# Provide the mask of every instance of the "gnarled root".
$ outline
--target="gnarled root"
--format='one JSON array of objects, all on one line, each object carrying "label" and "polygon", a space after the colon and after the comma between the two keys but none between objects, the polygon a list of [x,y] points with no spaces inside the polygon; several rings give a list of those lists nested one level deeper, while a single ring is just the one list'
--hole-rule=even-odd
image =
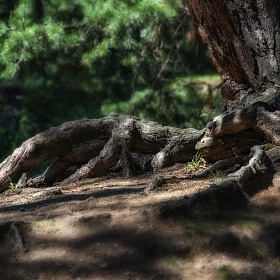
[{"label": "gnarled root", "polygon": [[[59,181],[68,174],[69,177],[62,182],[64,184],[86,178],[99,176],[107,172],[120,161],[124,177],[127,178],[131,177],[135,168],[132,154],[155,155],[152,164],[155,171],[179,162],[184,162],[191,159],[195,151],[195,143],[202,138],[204,131],[193,129],[181,129],[164,126],[159,125],[153,122],[142,121],[136,117],[116,114],[112,114],[107,117],[100,119],[84,119],[65,123],[60,126],[52,128],[27,140],[0,164],[0,192],[5,191],[12,182],[13,186],[21,177],[23,173],[27,174],[27,181],[26,186],[46,185],[50,185]],[[54,163],[42,174],[37,177],[30,179],[31,173],[42,163],[50,159],[56,159]]]}]

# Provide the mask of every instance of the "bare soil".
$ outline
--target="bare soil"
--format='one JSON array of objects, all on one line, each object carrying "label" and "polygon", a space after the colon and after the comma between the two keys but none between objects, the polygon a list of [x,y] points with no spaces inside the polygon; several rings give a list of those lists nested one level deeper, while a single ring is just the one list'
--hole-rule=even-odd
[{"label": "bare soil", "polygon": [[[61,193],[52,189],[25,188],[20,194],[10,190],[0,195],[0,279],[27,279],[107,279],[198,279],[202,280],[223,279],[280,279],[279,253],[280,249],[280,198],[279,194],[280,180],[279,166],[275,166],[276,170],[272,184],[264,189],[260,189],[250,199],[250,204],[247,210],[227,214],[223,217],[188,217],[179,214],[175,217],[162,215],[162,209],[173,206],[195,193],[208,187],[216,178],[209,178],[201,180],[190,180],[169,184],[153,191],[148,195],[143,194],[143,190],[156,174],[141,174],[125,181],[118,173],[61,187]],[[183,166],[177,166],[161,171],[160,175],[167,176],[180,174]]]}]

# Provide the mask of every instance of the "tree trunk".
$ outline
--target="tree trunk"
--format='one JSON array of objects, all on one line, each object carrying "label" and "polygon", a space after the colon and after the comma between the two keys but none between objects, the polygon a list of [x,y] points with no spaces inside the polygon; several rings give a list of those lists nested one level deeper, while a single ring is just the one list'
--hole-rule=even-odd
[{"label": "tree trunk", "polygon": [[223,83],[222,88],[222,94],[226,102],[225,113],[217,118],[207,125],[206,138],[202,140],[202,143],[212,142],[226,135],[233,135],[232,131],[224,129],[224,127],[231,128],[233,127],[224,125],[225,121],[240,128],[233,133],[244,131],[249,128],[253,128],[257,134],[261,135],[276,145],[280,145],[280,127],[276,124],[280,123],[280,44],[280,5],[274,1],[262,0],[255,1],[227,0],[220,1],[210,0],[203,1],[195,0],[188,0],[188,9],[198,27],[199,32],[203,40],[207,45],[211,58],[219,73]]},{"label": "tree trunk", "polygon": [[[198,26],[199,32],[204,42],[207,44],[211,58],[218,71],[223,82],[222,93],[227,102],[227,109],[252,105],[255,99],[259,102],[259,93],[266,91],[270,96],[270,98],[279,96],[279,91],[280,83],[279,79],[280,61],[280,31],[279,27],[280,21],[280,7],[278,2],[266,0],[251,0],[247,1],[237,0],[221,0],[217,1],[213,0],[188,0],[188,8],[195,22]],[[267,91],[267,89],[275,89],[275,91]],[[279,103],[275,105],[279,108]]]}]

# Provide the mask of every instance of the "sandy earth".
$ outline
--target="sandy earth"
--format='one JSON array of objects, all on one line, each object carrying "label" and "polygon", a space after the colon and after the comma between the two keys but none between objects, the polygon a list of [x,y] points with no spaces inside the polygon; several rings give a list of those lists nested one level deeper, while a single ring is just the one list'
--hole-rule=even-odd
[{"label": "sandy earth", "polygon": [[[260,238],[265,225],[280,223],[280,198],[279,194],[280,178],[279,172],[275,174],[272,185],[251,197],[251,203],[248,210],[233,214],[231,218],[216,219],[210,218],[162,217],[162,208],[174,205],[186,197],[206,188],[213,182],[214,178],[185,181],[164,186],[148,195],[143,194],[143,190],[155,175],[146,173],[127,180],[122,179],[120,174],[114,174],[63,187],[60,192],[46,193],[46,189],[30,188],[23,189],[20,194],[10,190],[0,195],[0,279],[21,279],[142,279],[210,279],[280,279],[280,265],[279,258],[272,254],[262,242]],[[173,168],[162,171],[163,176],[180,174],[183,166],[179,165]],[[280,240],[278,245],[280,251]]]}]

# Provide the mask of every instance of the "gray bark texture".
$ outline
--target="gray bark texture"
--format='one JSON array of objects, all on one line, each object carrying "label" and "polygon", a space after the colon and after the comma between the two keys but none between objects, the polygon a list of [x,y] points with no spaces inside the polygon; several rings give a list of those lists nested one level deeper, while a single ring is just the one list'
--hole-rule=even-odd
[{"label": "gray bark texture", "polygon": [[[209,157],[214,161],[231,156],[233,152],[237,155],[249,150],[247,146],[270,142],[278,146],[280,145],[280,47],[280,7],[278,2],[266,0],[251,0],[247,1],[237,0],[222,0],[218,1],[212,0],[188,0],[188,10],[198,28],[200,35],[207,46],[212,60],[218,71],[222,80],[222,94],[226,102],[224,113],[218,116],[211,122],[207,124],[204,137],[197,143],[196,147],[205,157]],[[224,153],[213,158],[213,149],[221,150],[219,146],[224,146]]]},{"label": "gray bark texture", "polygon": [[226,100],[230,108],[237,107],[242,107],[253,104],[260,93],[268,89],[276,89],[276,92],[267,93],[272,99],[275,95],[279,96],[280,44],[279,46],[280,36],[280,6],[277,1],[261,0],[251,0],[247,1],[239,0],[207,0],[203,1],[199,0],[187,0],[190,13],[198,27],[199,32],[203,40],[208,47],[211,58],[219,73],[223,82],[222,89],[222,93]]},{"label": "gray bark texture", "polygon": [[[70,181],[99,176],[103,174],[113,167],[121,160],[124,177],[131,177],[134,167],[134,162],[132,153],[141,154],[154,155],[152,162],[153,169],[156,170],[180,162],[185,162],[191,159],[195,151],[195,144],[203,136],[203,130],[189,129],[181,129],[164,126],[159,125],[153,122],[145,122],[133,116],[128,116],[116,114],[112,114],[107,117],[99,119],[84,119],[65,123],[60,126],[52,128],[31,138],[26,141],[1,163],[0,168],[0,191],[6,190],[9,186],[9,184],[18,182],[23,174],[27,174],[26,185],[50,185],[63,177],[71,167],[75,172],[65,179],[65,183]],[[43,162],[50,159],[55,159],[54,163],[41,175],[34,178],[29,178],[30,174]]]}]

